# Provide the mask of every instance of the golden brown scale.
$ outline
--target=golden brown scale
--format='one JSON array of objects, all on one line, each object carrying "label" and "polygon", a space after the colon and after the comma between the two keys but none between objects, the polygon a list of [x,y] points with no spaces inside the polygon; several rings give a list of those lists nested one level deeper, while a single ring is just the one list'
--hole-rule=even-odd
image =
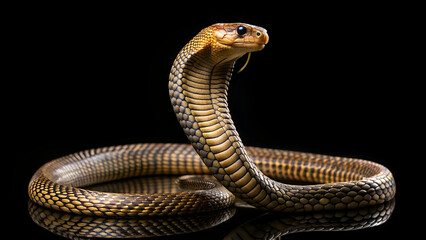
[{"label": "golden brown scale", "polygon": [[[195,151],[189,145],[169,144],[144,144],[117,146],[90,150],[70,155],[47,163],[36,172],[29,185],[29,197],[38,204],[58,210],[80,214],[118,217],[131,216],[172,215],[226,208],[233,203],[234,197],[224,187],[241,199],[261,209],[286,212],[299,211],[339,210],[378,204],[391,199],[395,194],[395,184],[391,172],[383,166],[369,161],[280,150],[257,148],[245,148],[233,123],[227,104],[227,93],[235,61],[248,52],[259,51],[267,44],[269,37],[265,29],[251,25],[240,23],[214,24],[204,29],[183,48],[174,61],[169,77],[169,92],[172,105],[180,124]],[[80,187],[134,176],[180,174],[208,174],[212,174],[221,184],[215,181],[205,184],[206,188],[179,193],[127,194],[108,193],[84,189]],[[311,185],[290,185],[275,181],[297,181],[317,184]]]},{"label": "golden brown scale", "polygon": [[[318,155],[309,155],[307,161],[296,161],[301,165],[291,165],[284,174],[294,176],[294,180],[313,182],[322,182],[326,184],[301,186],[288,185],[277,182],[264,175],[256,166],[247,152],[235,128],[227,106],[227,92],[235,61],[246,53],[261,50],[269,40],[265,29],[250,25],[239,23],[231,24],[216,24],[201,31],[179,54],[173,65],[169,80],[169,92],[176,115],[185,133],[195,149],[216,179],[239,198],[259,208],[277,211],[299,211],[326,210],[352,208],[380,203],[393,197],[395,189],[392,175],[386,168],[370,162],[364,161],[326,157]],[[343,183],[331,183],[336,182],[351,181]],[[287,159],[282,156],[277,159]],[[273,167],[268,169],[277,169]]]},{"label": "golden brown scale", "polygon": [[[104,238],[130,238],[168,236],[201,231],[215,226],[226,221],[234,215],[235,211],[234,207],[201,214],[193,214],[181,216],[129,219],[115,219],[100,217],[77,216],[44,208],[29,202],[29,214],[36,223],[47,230],[70,239],[91,238],[99,237]],[[244,223],[233,229],[229,228],[221,232],[225,239],[245,239],[275,239],[286,234],[317,231],[349,231],[368,228],[380,225],[387,221],[393,212],[395,201],[389,201],[383,204],[358,209],[327,212],[284,214],[264,214],[260,216],[255,214],[252,219],[243,219]],[[114,183],[120,190],[129,187],[134,190],[146,190],[140,188],[140,184],[144,185],[157,185],[170,187],[173,182],[166,178],[157,178],[152,182],[152,178],[144,177],[141,183],[142,178],[121,181]],[[103,186],[110,190],[117,189],[108,187],[108,183]],[[161,191],[166,191],[166,189],[160,189],[156,188]],[[126,186],[119,187],[120,183]]]}]

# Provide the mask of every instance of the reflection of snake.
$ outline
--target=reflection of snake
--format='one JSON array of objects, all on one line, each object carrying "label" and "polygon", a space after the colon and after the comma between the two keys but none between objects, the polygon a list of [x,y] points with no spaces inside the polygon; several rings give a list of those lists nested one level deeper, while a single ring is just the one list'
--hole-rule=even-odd
[{"label": "reflection of snake", "polygon": [[135,238],[146,237],[173,236],[196,232],[211,228],[227,220],[235,214],[236,208],[228,208],[199,214],[179,216],[171,216],[151,218],[125,219],[116,219],[103,217],[74,215],[69,213],[59,212],[39,206],[29,201],[29,212],[34,222],[51,232],[70,239],[105,238]]},{"label": "reflection of snake", "polygon": [[242,225],[234,229],[225,236],[224,240],[242,239],[246,240],[253,239],[281,239],[280,237],[287,234],[304,232],[321,231],[350,231],[368,228],[380,225],[387,221],[393,212],[395,205],[394,199],[378,205],[355,209],[335,211],[325,211],[321,212],[297,214],[298,213],[282,214],[267,214],[253,220],[246,222]]},{"label": "reflection of snake", "polygon": [[[60,212],[38,206],[30,201],[29,206],[29,212],[34,222],[53,233],[72,239],[82,239],[98,237],[111,238],[132,238],[162,236],[172,236],[174,240],[179,234],[200,233],[181,236],[179,239],[199,239],[193,235],[209,237],[211,232],[220,232],[219,236],[214,234],[214,238],[221,239],[275,239],[284,234],[309,231],[343,231],[367,228],[383,224],[390,216],[394,208],[394,201],[387,202],[378,205],[350,210],[334,211],[326,211],[317,213],[267,214],[251,209],[242,209],[228,208],[212,212],[182,216],[170,216],[150,218],[126,219],[115,219],[111,218],[82,216]],[[179,177],[173,176],[149,177],[134,178],[97,185],[89,188],[93,190],[126,193],[179,192],[184,190],[180,184],[174,184]],[[233,217],[229,223],[215,229],[211,228]],[[212,181],[207,178],[207,182]]]},{"label": "reflection of snake", "polygon": [[[174,62],[169,78],[169,91],[172,104],[177,117],[182,127],[198,156],[187,145],[161,144],[146,144],[121,146],[90,150],[64,157],[46,164],[36,172],[29,185],[29,197],[37,203],[54,209],[82,214],[109,216],[162,215],[179,214],[223,208],[232,204],[233,197],[219,184],[207,184],[207,190],[193,190],[189,192],[172,194],[160,193],[148,195],[106,193],[82,189],[77,187],[138,175],[211,173],[222,185],[239,198],[261,209],[286,212],[295,211],[338,210],[377,204],[393,198],[395,191],[394,179],[390,171],[381,165],[371,162],[362,160],[294,152],[244,147],[232,121],[227,104],[227,92],[235,61],[246,53],[263,49],[269,38],[265,29],[247,24],[234,23],[232,24],[216,24],[204,29],[189,42],[181,51]],[[284,180],[292,179],[299,181],[322,184],[298,186],[280,183],[264,175],[263,173],[273,178]],[[207,168],[199,162],[200,156]]]}]

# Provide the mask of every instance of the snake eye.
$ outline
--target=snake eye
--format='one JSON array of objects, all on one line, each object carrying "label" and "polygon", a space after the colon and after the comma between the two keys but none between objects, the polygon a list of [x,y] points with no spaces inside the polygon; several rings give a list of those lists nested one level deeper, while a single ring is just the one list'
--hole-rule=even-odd
[{"label": "snake eye", "polygon": [[237,29],[237,33],[240,35],[244,35],[247,31],[247,28],[243,26],[239,26]]}]

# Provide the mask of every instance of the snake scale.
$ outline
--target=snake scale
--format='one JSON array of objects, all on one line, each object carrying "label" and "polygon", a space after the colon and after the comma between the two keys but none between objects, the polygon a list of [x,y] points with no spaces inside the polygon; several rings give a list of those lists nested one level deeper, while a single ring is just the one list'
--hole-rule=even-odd
[{"label": "snake scale", "polygon": [[[234,125],[227,105],[227,93],[235,62],[245,54],[262,50],[269,40],[268,32],[260,27],[242,23],[222,23],[212,25],[202,30],[180,51],[173,64],[169,77],[169,91],[170,99],[178,120],[191,144],[138,144],[108,147],[88,150],[62,157],[45,164],[36,172],[30,181],[28,191],[31,200],[40,205],[57,210],[79,214],[113,217],[175,215],[209,211],[225,208],[233,204],[235,196],[260,209],[279,212],[301,212],[350,209],[383,203],[393,198],[396,190],[392,173],[385,167],[379,164],[364,160],[307,153],[244,146]],[[185,191],[172,193],[134,194],[112,193],[84,189],[84,186],[136,176],[149,175],[174,175],[177,174],[211,174],[216,180],[201,176],[183,177],[180,182]],[[288,181],[298,181],[308,185],[296,185],[281,183]]]},{"label": "snake scale", "polygon": [[[204,213],[175,216],[140,218],[113,218],[79,215],[52,210],[40,206],[30,201],[28,207],[29,213],[35,223],[53,233],[70,239],[105,238],[130,238],[172,236],[172,239],[198,239],[202,236],[208,236],[219,231],[219,235],[215,235],[216,239],[234,240],[261,239],[277,239],[285,234],[316,231],[349,231],[374,227],[382,224],[389,219],[393,211],[395,204],[394,199],[381,204],[360,208],[337,211],[331,211],[303,213],[292,213],[282,214],[266,213],[249,209],[237,209],[233,207]],[[107,191],[150,193],[152,189],[161,192],[169,191],[174,192],[177,185],[173,183],[178,176],[155,176],[135,178],[99,184],[90,188]],[[231,219],[235,220],[214,229],[214,227]]]}]

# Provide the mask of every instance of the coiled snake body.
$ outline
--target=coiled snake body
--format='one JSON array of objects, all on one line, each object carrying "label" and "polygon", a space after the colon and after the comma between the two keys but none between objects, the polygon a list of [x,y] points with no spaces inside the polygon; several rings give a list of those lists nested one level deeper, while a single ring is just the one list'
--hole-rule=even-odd
[{"label": "coiled snake body", "polygon": [[[252,25],[240,23],[213,24],[204,29],[189,42],[180,52],[174,62],[169,77],[169,92],[172,106],[181,125],[192,146],[183,144],[139,144],[109,147],[89,150],[63,157],[47,163],[35,173],[29,184],[29,196],[36,203],[54,209],[79,214],[120,217],[183,214],[225,208],[233,204],[234,196],[260,209],[283,212],[333,210],[349,209],[382,203],[393,198],[395,194],[395,185],[393,176],[387,168],[379,164],[364,160],[289,151],[248,147],[244,146],[234,125],[227,106],[227,91],[236,60],[247,53],[263,49],[269,38],[265,29]],[[181,184],[185,191],[176,193],[132,194],[111,193],[88,190],[80,187],[134,176],[163,174],[212,174],[217,181],[202,176],[181,178]],[[292,180],[317,184],[305,185],[290,185],[276,181]]]}]

